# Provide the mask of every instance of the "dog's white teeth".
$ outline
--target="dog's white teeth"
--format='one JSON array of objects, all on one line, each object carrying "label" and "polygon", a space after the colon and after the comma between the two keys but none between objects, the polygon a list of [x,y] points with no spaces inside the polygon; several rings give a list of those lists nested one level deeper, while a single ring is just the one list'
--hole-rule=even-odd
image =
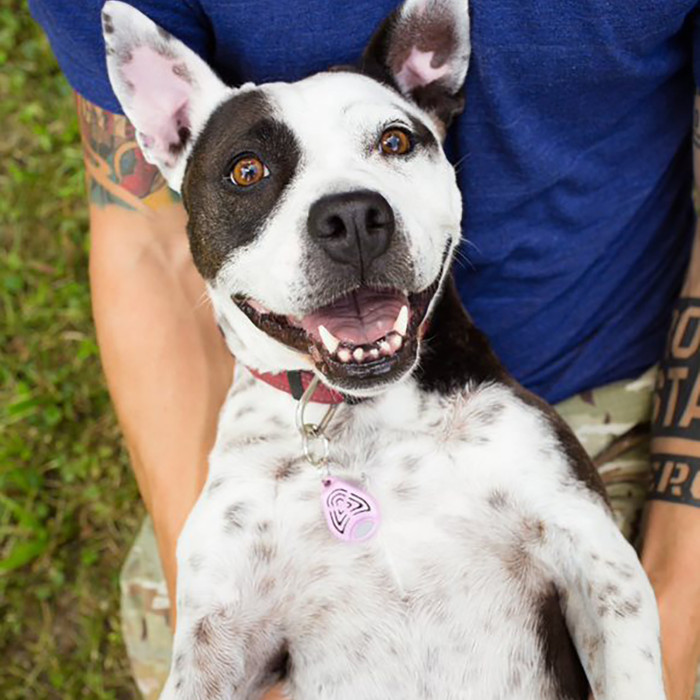
[{"label": "dog's white teeth", "polygon": [[[359,364],[376,361],[383,357],[390,357],[400,350],[404,342],[403,336],[396,331],[392,331],[388,335],[381,339],[370,345],[358,346],[338,345],[333,354],[338,361],[345,364],[352,362]],[[319,326],[319,332],[327,349],[331,350],[331,340],[340,342],[322,326]]]},{"label": "dog's white teeth", "polygon": [[397,333],[390,333],[387,337],[390,346],[392,351],[395,352],[399,350],[403,344],[403,340],[402,336]]},{"label": "dog's white teeth", "polygon": [[338,349],[340,342],[325,326],[319,324],[318,330],[319,334],[324,345],[330,354],[333,355]]},{"label": "dog's white teeth", "polygon": [[402,306],[397,318],[393,327],[393,331],[403,336],[405,335],[408,327],[409,315],[409,309],[407,305]]}]

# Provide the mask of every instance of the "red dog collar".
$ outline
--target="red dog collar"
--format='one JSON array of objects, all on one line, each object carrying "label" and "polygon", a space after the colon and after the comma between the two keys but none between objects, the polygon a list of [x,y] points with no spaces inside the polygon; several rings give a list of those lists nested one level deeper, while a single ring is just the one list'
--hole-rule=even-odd
[{"label": "red dog collar", "polygon": [[[314,376],[311,371],[289,371],[276,374],[259,372],[251,368],[247,368],[253,376],[273,387],[291,394],[296,401],[300,400],[304,392],[308,387]],[[338,404],[345,403],[348,399],[341,393],[329,388],[320,382],[310,400],[315,403],[326,404]]]}]

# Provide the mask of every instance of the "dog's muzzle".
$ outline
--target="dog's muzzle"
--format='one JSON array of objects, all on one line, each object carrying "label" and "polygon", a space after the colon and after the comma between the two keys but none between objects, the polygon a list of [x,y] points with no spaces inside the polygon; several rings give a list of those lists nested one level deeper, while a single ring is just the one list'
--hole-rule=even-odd
[{"label": "dog's muzzle", "polygon": [[243,296],[233,296],[233,300],[259,329],[280,342],[311,357],[320,373],[337,389],[348,392],[372,391],[374,387],[395,381],[414,365],[427,312],[438,287],[449,255],[447,249],[439,276],[426,288],[414,291],[410,287],[413,275],[409,272],[390,278],[392,245],[397,226],[393,208],[381,194],[366,189],[323,196],[311,206],[307,222],[308,234],[321,254],[318,264],[321,268],[336,269],[339,276],[347,275],[347,281],[329,298],[328,291],[336,280],[330,272],[329,283],[321,291],[322,300],[318,307],[301,316],[278,314],[257,301]]}]

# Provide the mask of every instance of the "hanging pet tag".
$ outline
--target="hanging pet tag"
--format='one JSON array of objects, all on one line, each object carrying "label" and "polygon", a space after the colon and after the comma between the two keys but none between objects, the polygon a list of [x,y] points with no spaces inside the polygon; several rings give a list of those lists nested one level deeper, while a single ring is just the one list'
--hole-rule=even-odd
[{"label": "hanging pet tag", "polygon": [[367,541],[375,535],[381,520],[377,504],[371,496],[358,487],[335,477],[330,476],[323,479],[322,506],[329,530],[336,537],[341,540],[354,543]]}]

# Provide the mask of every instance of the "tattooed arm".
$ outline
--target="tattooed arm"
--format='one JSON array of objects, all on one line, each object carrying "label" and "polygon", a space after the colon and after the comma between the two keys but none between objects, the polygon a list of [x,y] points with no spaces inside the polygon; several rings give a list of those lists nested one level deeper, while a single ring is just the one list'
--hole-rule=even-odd
[{"label": "tattooed arm", "polygon": [[[700,225],[697,225],[690,265],[679,302],[674,312],[672,327],[664,359],[658,375],[654,406],[652,453],[653,480],[642,559],[656,591],[661,616],[663,647],[670,700],[689,700],[692,695],[696,671],[700,657]],[[700,185],[700,96],[696,95],[694,112],[693,153],[696,190]]]},{"label": "tattooed arm", "polygon": [[175,541],[206,476],[206,459],[214,436],[217,414],[231,380],[232,362],[216,329],[209,306],[204,301],[204,286],[191,261],[185,230],[186,214],[177,196],[168,189],[158,171],[145,161],[135,141],[133,129],[125,117],[112,114],[77,96],[76,100],[84,151],[90,215],[90,278],[93,310],[102,362],[142,496],[153,519],[171,596],[175,586]]}]

